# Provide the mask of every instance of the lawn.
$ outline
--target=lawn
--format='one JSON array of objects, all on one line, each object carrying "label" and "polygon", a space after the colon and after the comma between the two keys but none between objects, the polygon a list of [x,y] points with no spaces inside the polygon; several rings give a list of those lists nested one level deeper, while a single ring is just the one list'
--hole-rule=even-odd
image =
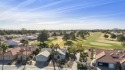
[{"label": "lawn", "polygon": [[64,46],[64,40],[63,42],[62,37],[57,37],[57,39],[52,41],[53,44],[59,44],[60,48],[63,48]]},{"label": "lawn", "polygon": [[120,42],[119,42],[115,40],[114,41],[110,39],[104,39],[103,36],[104,34],[100,32],[97,32],[93,33],[89,33],[92,35],[88,37],[86,41],[81,41],[83,42],[79,41],[81,42],[78,41],[78,43],[82,43],[84,47],[85,46],[86,48],[86,46],[89,47],[99,48],[104,49],[125,49],[123,46],[121,46]]},{"label": "lawn", "polygon": [[[86,48],[93,48],[91,47],[95,48],[106,49],[125,49],[122,45],[121,47],[121,43],[115,40],[109,39],[111,38],[105,39],[103,36],[104,34],[100,32],[95,32],[93,33],[91,32],[89,37],[86,38],[86,40],[81,39],[83,38],[78,38],[78,40],[76,41],[72,41],[74,42],[74,46],[79,45],[77,44],[81,44],[85,47],[84,48],[88,49]],[[62,37],[58,36],[57,39],[49,39],[51,40],[46,42],[50,45],[51,43],[58,44],[59,44],[60,48],[66,47],[64,44],[64,40],[63,42]],[[35,44],[39,44],[39,42],[34,42]]]}]

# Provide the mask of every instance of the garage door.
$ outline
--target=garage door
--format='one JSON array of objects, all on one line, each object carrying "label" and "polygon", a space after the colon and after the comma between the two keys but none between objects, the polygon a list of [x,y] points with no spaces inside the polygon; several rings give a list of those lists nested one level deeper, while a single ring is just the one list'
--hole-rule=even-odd
[{"label": "garage door", "polygon": [[108,63],[106,63],[98,62],[98,66],[100,66],[109,67]]},{"label": "garage door", "polygon": [[47,58],[38,56],[36,57],[36,61],[47,61]]},{"label": "garage door", "polygon": [[109,64],[109,68],[114,68],[114,64]]}]

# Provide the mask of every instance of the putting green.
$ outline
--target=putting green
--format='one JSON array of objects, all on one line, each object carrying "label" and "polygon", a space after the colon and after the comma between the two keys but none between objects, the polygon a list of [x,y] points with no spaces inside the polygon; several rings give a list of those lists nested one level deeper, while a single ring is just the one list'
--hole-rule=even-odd
[{"label": "putting green", "polygon": [[89,44],[99,46],[113,46],[110,44],[102,43],[96,42],[92,42]]}]

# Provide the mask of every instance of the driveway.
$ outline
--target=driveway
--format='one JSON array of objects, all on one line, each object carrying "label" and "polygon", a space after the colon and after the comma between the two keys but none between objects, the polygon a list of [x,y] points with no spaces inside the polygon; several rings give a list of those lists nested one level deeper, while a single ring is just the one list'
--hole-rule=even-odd
[{"label": "driveway", "polygon": [[[4,61],[4,66],[5,65],[6,65],[11,62],[9,61]],[[0,61],[0,65],[2,65],[3,63],[3,61]]]}]

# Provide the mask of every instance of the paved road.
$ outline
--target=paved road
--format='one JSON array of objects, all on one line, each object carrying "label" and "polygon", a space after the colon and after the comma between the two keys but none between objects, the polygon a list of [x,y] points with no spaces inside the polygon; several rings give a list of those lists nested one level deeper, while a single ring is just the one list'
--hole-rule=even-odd
[{"label": "paved road", "polygon": [[[39,68],[35,66],[26,66],[26,69],[24,70],[53,70],[55,69],[53,67],[49,67]],[[18,66],[13,65],[9,66],[11,65],[4,65],[4,70],[23,70],[24,68],[24,66],[16,67]],[[57,70],[73,70],[69,68],[58,69],[58,67],[55,68]],[[2,66],[0,64],[0,70],[2,70]]]}]

